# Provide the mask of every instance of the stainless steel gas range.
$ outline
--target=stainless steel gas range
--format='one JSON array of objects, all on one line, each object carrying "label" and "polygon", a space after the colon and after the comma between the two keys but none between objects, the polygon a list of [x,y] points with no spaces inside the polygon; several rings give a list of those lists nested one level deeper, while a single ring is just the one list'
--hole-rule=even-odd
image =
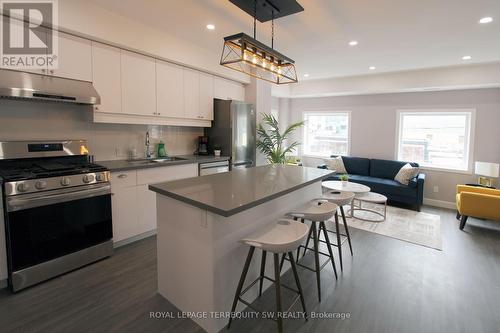
[{"label": "stainless steel gas range", "polygon": [[110,173],[106,168],[90,162],[86,142],[82,140],[69,140],[65,141],[33,142],[0,142],[0,176],[3,212],[0,217],[4,219],[7,250],[8,280],[11,290],[17,291],[109,256],[113,253]]}]

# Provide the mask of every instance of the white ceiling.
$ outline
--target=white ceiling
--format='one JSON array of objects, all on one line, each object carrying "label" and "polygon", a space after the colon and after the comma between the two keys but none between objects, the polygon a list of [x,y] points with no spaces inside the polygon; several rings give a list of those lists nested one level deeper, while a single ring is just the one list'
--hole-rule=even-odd
[{"label": "white ceiling", "polygon": [[[480,63],[500,61],[500,0],[376,0],[364,1],[342,0],[298,0],[306,11],[280,19],[275,22],[276,31],[275,48],[296,61],[298,74],[310,73],[309,80],[332,77],[348,76],[455,65],[467,63]],[[197,44],[217,54],[222,51],[222,37],[240,32],[252,34],[253,19],[227,0],[141,0],[91,0],[96,4],[121,15],[132,18]],[[257,38],[270,46],[270,24],[257,24]],[[478,25],[478,19],[489,15],[495,19],[491,24]],[[205,29],[208,23],[214,24],[217,28],[211,32]],[[353,48],[347,44],[351,40],[356,40],[360,43]],[[472,60],[462,61],[464,55],[472,55]],[[369,71],[368,66],[376,66],[377,70]]]}]

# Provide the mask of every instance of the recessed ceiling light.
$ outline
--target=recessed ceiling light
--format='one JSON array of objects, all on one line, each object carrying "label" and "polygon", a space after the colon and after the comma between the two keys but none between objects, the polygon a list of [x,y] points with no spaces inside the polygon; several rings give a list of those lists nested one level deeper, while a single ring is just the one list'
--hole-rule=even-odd
[{"label": "recessed ceiling light", "polygon": [[354,46],[358,45],[358,42],[354,40],[350,41],[349,44],[350,46]]},{"label": "recessed ceiling light", "polygon": [[479,22],[479,23],[484,24],[490,23],[494,20],[493,19],[492,17],[484,17],[480,19]]},{"label": "recessed ceiling light", "polygon": [[377,68],[375,66],[371,66],[370,65],[369,70],[374,70]]},{"label": "recessed ceiling light", "polygon": [[302,76],[307,77],[309,77],[309,75],[310,74],[306,73]]},{"label": "recessed ceiling light", "polygon": [[470,60],[473,58],[471,56],[467,55],[465,56],[464,57],[463,55],[462,60]]},{"label": "recessed ceiling light", "polygon": [[207,24],[206,27],[208,30],[214,30],[215,28],[216,27],[212,24]]}]

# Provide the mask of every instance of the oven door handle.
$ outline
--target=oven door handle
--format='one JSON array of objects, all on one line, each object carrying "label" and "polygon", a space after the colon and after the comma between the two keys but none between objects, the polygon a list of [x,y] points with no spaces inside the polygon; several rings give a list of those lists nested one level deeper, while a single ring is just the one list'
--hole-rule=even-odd
[{"label": "oven door handle", "polygon": [[7,212],[17,211],[32,208],[54,204],[83,199],[106,195],[111,195],[111,185],[101,186],[101,187],[62,193],[25,198],[20,198],[12,197],[7,199]]}]

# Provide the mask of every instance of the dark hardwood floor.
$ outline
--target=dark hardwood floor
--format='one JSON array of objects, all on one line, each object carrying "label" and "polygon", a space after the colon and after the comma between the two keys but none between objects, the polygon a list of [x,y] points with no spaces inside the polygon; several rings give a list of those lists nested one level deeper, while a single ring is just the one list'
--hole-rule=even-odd
[{"label": "dark hardwood floor", "polygon": [[[315,277],[310,271],[298,269],[309,310],[318,313],[344,313],[350,317],[345,319],[310,319],[307,323],[302,319],[286,319],[284,326],[285,332],[351,332],[355,333],[426,332],[500,332],[500,223],[469,219],[464,231],[459,231],[455,213],[450,210],[425,207],[424,211],[440,215],[442,223],[443,252],[351,228],[355,257],[344,256],[344,271],[335,282],[331,265],[327,265],[322,272],[323,301],[317,303]],[[5,289],[0,291],[0,332],[203,332],[201,328],[189,319],[150,319],[151,311],[177,312],[176,308],[156,293],[156,239],[152,237],[118,249],[113,257],[14,294]],[[230,332],[276,332],[276,323],[267,320],[238,319],[233,322]],[[270,287],[256,303],[271,312],[274,308],[274,291]],[[293,286],[293,276],[289,270],[283,277],[284,282]],[[288,302],[291,296],[284,291],[284,303]],[[293,308],[300,311],[300,304]]]}]

